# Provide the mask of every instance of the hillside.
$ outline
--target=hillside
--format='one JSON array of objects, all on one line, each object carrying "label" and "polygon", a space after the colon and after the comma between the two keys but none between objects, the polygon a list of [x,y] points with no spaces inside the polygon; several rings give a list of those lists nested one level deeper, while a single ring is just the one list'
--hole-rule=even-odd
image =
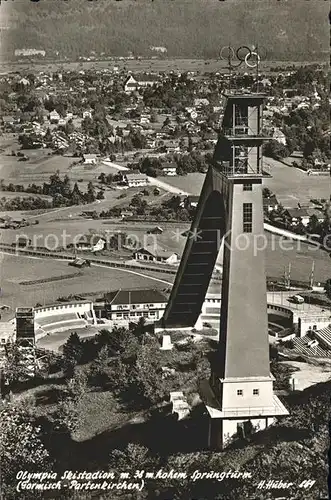
[{"label": "hillside", "polygon": [[167,46],[169,57],[186,57],[191,58],[216,57],[220,46],[258,43],[268,49],[268,58],[276,60],[317,60],[327,56],[329,42],[328,3],[317,0],[278,1],[274,0],[228,0],[221,2],[214,0],[134,0],[99,0],[92,2],[77,0],[64,1],[41,0],[37,3],[19,1],[2,3],[1,8],[2,25],[1,34],[2,58],[9,59],[16,48],[32,47],[46,50],[47,55],[57,54],[72,59],[82,55],[87,55],[92,51],[109,55],[128,55],[129,51],[136,55],[151,55],[150,46]]}]

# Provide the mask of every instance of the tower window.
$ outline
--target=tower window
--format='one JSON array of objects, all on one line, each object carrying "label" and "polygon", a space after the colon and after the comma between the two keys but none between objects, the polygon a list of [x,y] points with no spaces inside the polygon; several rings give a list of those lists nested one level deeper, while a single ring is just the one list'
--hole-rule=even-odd
[{"label": "tower window", "polygon": [[243,191],[252,191],[252,184],[250,183],[247,183],[243,184]]},{"label": "tower window", "polygon": [[244,203],[243,206],[243,232],[246,233],[251,233],[252,231],[252,203]]},{"label": "tower window", "polygon": [[259,395],[259,389],[253,389],[253,395]]},{"label": "tower window", "polygon": [[238,389],[237,391],[237,395],[239,396],[243,396],[243,390],[242,389]]}]

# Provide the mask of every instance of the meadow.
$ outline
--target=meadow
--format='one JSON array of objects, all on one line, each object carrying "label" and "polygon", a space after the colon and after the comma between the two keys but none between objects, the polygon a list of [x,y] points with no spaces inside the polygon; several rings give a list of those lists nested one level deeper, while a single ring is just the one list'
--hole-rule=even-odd
[{"label": "meadow", "polygon": [[[297,168],[287,166],[280,162],[269,158],[264,158],[264,163],[270,170],[271,177],[265,178],[263,182],[264,186],[269,188],[277,197],[280,203],[286,208],[298,206],[298,202],[302,204],[307,204],[312,199],[321,199],[319,198],[329,199],[331,192],[331,177],[308,176],[305,172]],[[174,186],[189,192],[193,195],[199,195],[205,178],[205,174],[199,173],[190,173],[185,176],[167,177],[166,182]]]},{"label": "meadow", "polygon": [[20,282],[37,279],[68,275],[74,269],[69,267],[67,262],[48,259],[43,259],[0,254],[1,258],[0,267],[1,297],[1,304],[7,305],[12,309],[7,316],[12,317],[15,307],[34,306],[38,303],[45,304],[55,302],[58,297],[73,294],[97,294],[121,288],[162,288],[167,288],[167,284],[173,280],[173,275],[149,272],[147,277],[145,272],[139,273],[138,268],[136,273],[97,266],[83,269],[81,273],[72,278],[29,285],[20,284]]},{"label": "meadow", "polygon": [[[95,71],[112,70],[115,66],[119,71],[123,70],[135,72],[166,72],[175,71],[184,72],[191,71],[204,73],[209,72],[214,73],[227,71],[227,61],[216,59],[163,58],[157,59],[145,58],[139,59],[119,59],[115,58],[110,60],[74,61],[34,61],[4,62],[2,65],[2,72],[7,73],[14,71],[18,71],[23,72],[27,70],[34,73],[41,72],[93,70]],[[299,67],[315,63],[311,61],[307,62],[301,61],[268,61],[263,62],[262,69],[264,73],[269,73],[275,67],[284,67],[292,66]],[[321,64],[321,61],[317,61],[316,64]]]}]

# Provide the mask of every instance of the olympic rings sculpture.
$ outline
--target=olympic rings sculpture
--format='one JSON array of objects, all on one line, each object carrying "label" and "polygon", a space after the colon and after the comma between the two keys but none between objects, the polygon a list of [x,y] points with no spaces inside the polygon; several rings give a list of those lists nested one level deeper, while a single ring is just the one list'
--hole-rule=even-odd
[{"label": "olympic rings sculpture", "polygon": [[219,56],[221,60],[227,60],[230,68],[237,68],[244,63],[247,67],[252,68],[256,68],[260,64],[261,58],[261,51],[256,48],[251,49],[247,46],[241,46],[236,49],[230,46],[224,46],[220,51]]}]

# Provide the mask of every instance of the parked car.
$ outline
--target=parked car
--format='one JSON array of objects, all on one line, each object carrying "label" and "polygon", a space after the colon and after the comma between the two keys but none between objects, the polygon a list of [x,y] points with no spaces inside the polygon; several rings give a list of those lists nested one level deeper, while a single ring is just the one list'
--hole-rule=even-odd
[{"label": "parked car", "polygon": [[303,297],[299,295],[294,295],[290,297],[287,300],[290,302],[298,304],[304,303],[305,300],[304,297]]}]

